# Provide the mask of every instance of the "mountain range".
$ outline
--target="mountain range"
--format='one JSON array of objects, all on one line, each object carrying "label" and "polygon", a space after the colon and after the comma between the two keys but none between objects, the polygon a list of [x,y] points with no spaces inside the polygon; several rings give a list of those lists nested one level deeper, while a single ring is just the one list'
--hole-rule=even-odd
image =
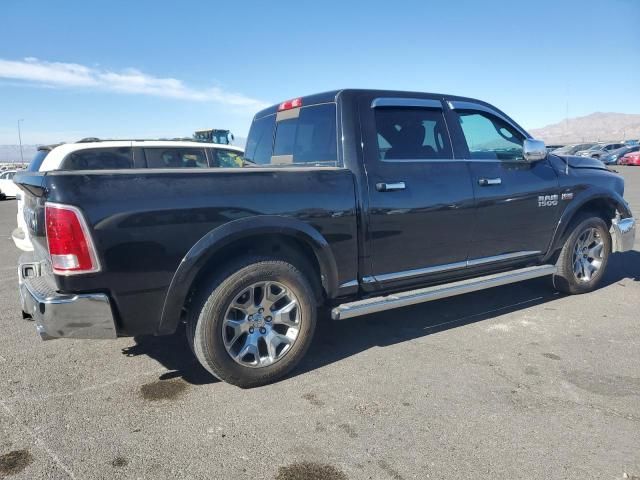
[{"label": "mountain range", "polygon": [[618,141],[632,139],[640,139],[640,114],[631,114],[596,112],[585,116],[572,118],[540,128],[528,130],[530,134],[536,138],[545,141],[548,145],[589,142],[594,141]]}]

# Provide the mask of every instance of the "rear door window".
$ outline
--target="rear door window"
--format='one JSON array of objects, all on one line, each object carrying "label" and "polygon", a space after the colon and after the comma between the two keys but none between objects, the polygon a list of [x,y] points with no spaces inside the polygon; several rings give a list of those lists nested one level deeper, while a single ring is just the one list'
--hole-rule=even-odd
[{"label": "rear door window", "polygon": [[97,170],[128,169],[133,168],[133,157],[132,148],[128,147],[117,147],[113,148],[98,148],[86,149],[74,152],[68,155],[62,163],[61,170]]},{"label": "rear door window", "polygon": [[148,168],[208,168],[208,163],[204,149],[200,148],[166,148],[145,148],[144,150]]},{"label": "rear door window", "polygon": [[447,131],[442,110],[438,109],[394,107],[390,108],[375,108],[375,118],[378,148],[378,156],[380,160],[390,161],[440,159],[449,159],[453,158],[451,145]]}]

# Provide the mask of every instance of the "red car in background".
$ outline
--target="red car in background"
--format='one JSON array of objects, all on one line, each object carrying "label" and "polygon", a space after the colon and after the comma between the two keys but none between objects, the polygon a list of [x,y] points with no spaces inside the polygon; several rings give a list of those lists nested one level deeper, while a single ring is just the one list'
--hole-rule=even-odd
[{"label": "red car in background", "polygon": [[629,165],[640,166],[640,151],[635,151],[637,152],[631,152],[626,154],[618,160],[618,164],[621,165]]}]

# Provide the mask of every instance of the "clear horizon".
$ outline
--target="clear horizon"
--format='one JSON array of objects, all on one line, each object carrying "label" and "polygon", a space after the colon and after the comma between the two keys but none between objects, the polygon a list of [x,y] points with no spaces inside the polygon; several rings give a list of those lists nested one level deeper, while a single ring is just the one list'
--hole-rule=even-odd
[{"label": "clear horizon", "polygon": [[276,5],[236,1],[231,8],[217,8],[201,2],[181,2],[179,10],[173,2],[96,2],[91,10],[76,0],[58,6],[49,2],[8,0],[2,8],[4,20],[0,38],[0,144],[18,144],[17,123],[20,118],[24,144],[48,143],[91,136],[136,138],[188,136],[198,128],[229,128],[239,137],[246,136],[253,114],[262,107],[292,97],[349,86],[448,93],[479,98],[497,105],[529,130],[595,112],[640,113],[637,79],[640,75],[640,1],[614,0],[604,5],[596,1],[537,2],[536,10],[524,10],[507,1],[471,2],[401,2],[389,10],[387,3],[363,2],[345,4],[332,1],[304,8],[297,2],[280,2]]}]

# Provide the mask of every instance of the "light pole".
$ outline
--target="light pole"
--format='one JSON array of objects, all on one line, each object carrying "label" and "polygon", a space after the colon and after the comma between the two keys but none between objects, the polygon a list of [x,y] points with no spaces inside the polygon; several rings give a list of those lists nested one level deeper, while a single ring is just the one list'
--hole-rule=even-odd
[{"label": "light pole", "polygon": [[19,143],[20,147],[21,163],[24,164],[23,151],[21,136],[21,132],[20,123],[24,121],[24,119],[19,119],[17,123],[18,125]]}]

